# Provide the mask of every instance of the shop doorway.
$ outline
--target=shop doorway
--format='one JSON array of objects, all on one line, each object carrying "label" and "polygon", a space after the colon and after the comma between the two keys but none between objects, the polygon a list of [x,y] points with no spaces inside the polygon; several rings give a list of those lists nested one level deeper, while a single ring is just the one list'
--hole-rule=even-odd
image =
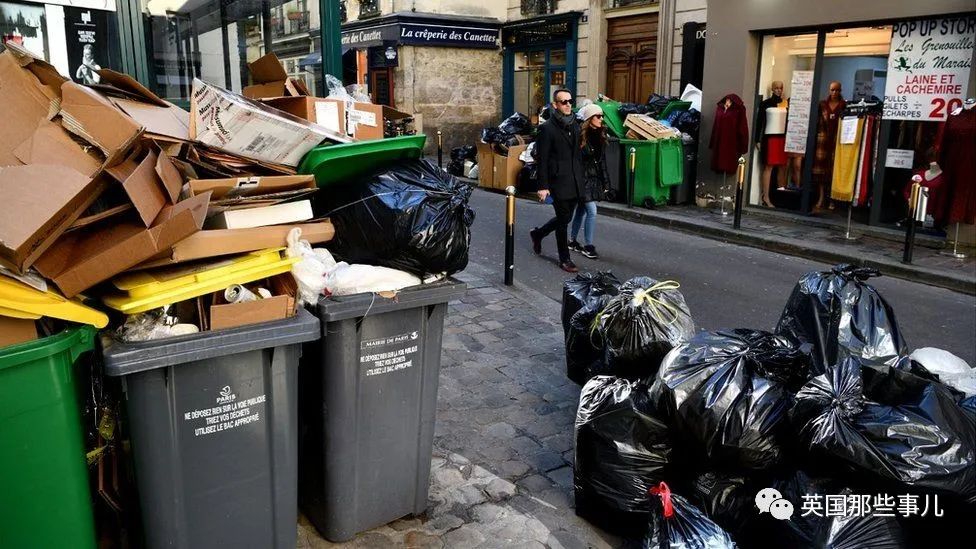
[{"label": "shop doorway", "polygon": [[607,94],[616,101],[644,103],[655,90],[656,76],[658,13],[644,15],[611,19],[608,23],[607,44]]}]

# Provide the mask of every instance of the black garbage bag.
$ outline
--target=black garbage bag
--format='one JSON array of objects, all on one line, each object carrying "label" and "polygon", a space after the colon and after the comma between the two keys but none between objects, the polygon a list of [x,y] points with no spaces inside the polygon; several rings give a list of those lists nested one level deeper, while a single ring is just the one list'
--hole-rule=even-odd
[{"label": "black garbage bag", "polygon": [[495,145],[506,142],[513,137],[513,134],[501,131],[497,128],[483,128],[481,136],[481,140],[483,143]]},{"label": "black garbage bag", "polygon": [[841,264],[828,271],[814,271],[803,276],[796,285],[778,323],[776,332],[813,345],[814,357],[814,376],[824,373],[827,367],[838,363],[847,357],[856,357],[880,363],[889,363],[908,353],[908,348],[901,336],[892,308],[876,290],[864,280],[881,274],[878,270]]},{"label": "black garbage bag", "polygon": [[840,471],[847,471],[861,478],[871,478],[906,488],[930,490],[957,497],[969,503],[976,502],[976,417],[959,405],[957,398],[946,386],[891,367],[864,362],[856,358],[846,358],[836,366],[807,383],[799,392],[789,414],[800,440],[811,453],[811,460],[829,460]]},{"label": "black garbage bag", "polygon": [[517,180],[517,190],[521,193],[534,193],[539,190],[538,171],[538,164],[533,162],[526,164],[520,169]]},{"label": "black garbage bag", "polygon": [[450,155],[451,160],[458,160],[462,161],[469,160],[476,160],[477,156],[477,147],[472,145],[466,145],[468,146],[456,147],[451,150]]},{"label": "black garbage bag", "polygon": [[667,426],[651,414],[646,385],[610,376],[596,376],[582,388],[575,424],[575,457],[574,480],[576,511],[578,515],[608,531],[620,535],[641,535],[647,525],[650,500],[649,489],[662,480],[671,455],[670,437]]},{"label": "black garbage bag", "polygon": [[447,172],[452,175],[456,177],[464,177],[464,160],[456,159],[451,159],[446,168]]},{"label": "black garbage bag", "polygon": [[621,118],[624,119],[631,114],[648,114],[649,112],[647,105],[643,105],[631,103],[621,103],[618,107],[618,112]]},{"label": "black garbage bag", "polygon": [[316,199],[315,212],[330,217],[337,234],[328,247],[345,261],[395,268],[420,275],[459,272],[467,266],[470,241],[470,228],[474,220],[474,213],[467,203],[473,187],[444,172],[427,160],[410,160],[396,163],[348,184],[331,187],[328,193],[320,193]]},{"label": "black garbage bag", "polygon": [[509,136],[501,141],[494,143],[493,147],[496,152],[504,156],[509,156],[509,149],[516,146],[530,144],[533,140],[532,136],[514,135],[505,134]]},{"label": "black garbage bag", "polygon": [[655,93],[650,95],[647,100],[648,114],[652,116],[657,117],[663,112],[671,101],[677,98],[664,96]]},{"label": "black garbage bag", "polygon": [[568,378],[578,384],[583,385],[592,377],[601,373],[606,373],[605,362],[605,347],[599,332],[593,329],[593,321],[596,316],[619,291],[621,283],[611,272],[599,272],[595,274],[582,273],[564,283],[562,310]]},{"label": "black garbage bag", "polygon": [[621,286],[619,295],[610,300],[607,305],[597,316],[597,327],[606,344],[608,366],[613,375],[635,379],[651,379],[656,373],[664,356],[674,347],[691,337],[695,330],[693,321],[677,282],[671,281],[660,282],[648,277],[635,277]]},{"label": "black garbage bag", "polygon": [[691,109],[686,111],[680,112],[672,124],[672,126],[685,133],[697,138],[699,134],[701,118],[701,113],[695,109]]},{"label": "black garbage bag", "polygon": [[712,465],[749,470],[765,470],[780,463],[784,453],[782,441],[789,430],[787,415],[791,402],[791,394],[800,388],[808,378],[810,356],[792,340],[766,332],[744,329],[726,331],[702,332],[676,348],[664,359],[651,391],[658,410],[692,450],[693,455],[700,456]]},{"label": "black garbage bag", "polygon": [[649,528],[643,542],[643,549],[734,549],[736,545],[729,534],[683,497],[671,492],[670,487],[663,482],[651,489],[651,508]]},{"label": "black garbage bag", "polygon": [[751,477],[718,471],[708,471],[699,474],[693,479],[687,492],[689,501],[704,512],[713,520],[737,539],[736,534],[756,516],[755,497],[758,490],[768,485],[752,481]]},{"label": "black garbage bag", "polygon": [[505,133],[521,135],[530,135],[533,130],[532,124],[529,118],[524,114],[517,112],[503,121],[498,127],[498,129]]}]

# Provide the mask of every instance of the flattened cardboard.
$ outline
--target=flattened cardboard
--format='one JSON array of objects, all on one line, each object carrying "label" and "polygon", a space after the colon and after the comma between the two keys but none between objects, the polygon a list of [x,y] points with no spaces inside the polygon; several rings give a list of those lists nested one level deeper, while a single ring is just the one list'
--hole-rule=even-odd
[{"label": "flattened cardboard", "polygon": [[89,147],[90,151],[86,151],[84,147],[76,142],[66,130],[58,123],[47,120],[42,120],[33,134],[14,151],[15,156],[25,164],[58,164],[72,168],[87,176],[92,177],[100,170],[103,160],[94,147]]},{"label": "flattened cardboard", "polygon": [[169,138],[180,141],[189,141],[189,113],[174,105],[163,107],[139,101],[117,98],[112,98],[111,102],[145,129],[146,133],[154,136]]},{"label": "flattened cardboard", "polygon": [[302,189],[316,190],[314,175],[298,175],[296,176],[273,176],[194,180],[188,182],[189,195],[193,196],[204,192],[211,191],[213,200],[220,200],[226,198],[262,195]]},{"label": "flattened cardboard", "polygon": [[143,101],[162,107],[174,106],[158,96],[129,75],[108,69],[100,69],[98,72],[100,76],[100,86],[92,86],[100,89],[104,87],[112,87],[139,98]]},{"label": "flattened cardboard", "polygon": [[3,129],[0,133],[0,166],[18,165],[22,163],[13,152],[32,136],[41,121],[51,119],[57,113],[59,102],[59,89],[44,84],[29,70],[23,66],[38,63],[29,57],[17,57],[14,48],[8,46],[7,50],[0,54],[0,103],[4,109]]},{"label": "flattened cardboard", "polygon": [[491,145],[486,143],[479,142],[476,144],[477,152],[477,161],[479,168],[479,186],[486,188],[494,188],[494,153]]},{"label": "flattened cardboard", "polygon": [[0,263],[22,274],[56,241],[100,194],[103,187],[99,180],[94,180],[73,169],[57,165],[36,164],[0,168],[0,232]]},{"label": "flattened cardboard", "polygon": [[155,170],[158,177],[169,197],[171,204],[175,204],[178,200],[183,186],[183,177],[179,170],[166,153],[156,146],[157,157]]},{"label": "flattened cardboard", "polygon": [[248,64],[249,71],[253,84],[245,87],[242,91],[243,96],[252,99],[258,99],[288,96],[306,96],[311,95],[303,81],[289,77],[282,66],[280,61],[274,53],[269,53],[264,56]]},{"label": "flattened cardboard", "polygon": [[140,222],[133,220],[122,222],[106,223],[66,234],[37,261],[35,268],[44,276],[55,283],[68,298],[72,297],[91,287],[154,257],[201,228],[205,218],[210,195],[206,193],[164,208],[149,229],[145,228]]},{"label": "flattened cardboard", "polygon": [[35,321],[31,319],[14,318],[0,315],[0,348],[20,343],[36,340],[38,336],[36,328]]},{"label": "flattened cardboard", "polygon": [[205,258],[244,253],[271,248],[287,247],[287,234],[294,228],[301,228],[301,238],[313,244],[327,242],[334,238],[335,230],[331,222],[325,221],[245,229],[219,230],[201,230],[178,242],[164,255],[139,265],[139,269],[158,267]]},{"label": "flattened cardboard", "polygon": [[279,295],[250,302],[217,305],[210,306],[209,330],[217,330],[258,323],[285,319],[295,315],[295,298],[287,295]]},{"label": "flattened cardboard", "polygon": [[[61,110],[62,124],[66,129],[100,148],[108,159],[113,159],[124,153],[142,133],[143,129],[141,125],[117,108],[104,96],[92,89],[72,82],[66,82],[61,89],[62,97]],[[110,161],[109,165],[115,163]]]}]

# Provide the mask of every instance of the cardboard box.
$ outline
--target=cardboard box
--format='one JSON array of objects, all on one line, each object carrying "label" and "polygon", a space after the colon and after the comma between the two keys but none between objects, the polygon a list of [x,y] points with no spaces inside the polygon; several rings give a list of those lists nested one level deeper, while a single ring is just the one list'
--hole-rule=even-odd
[{"label": "cardboard box", "polygon": [[61,107],[62,125],[71,133],[98,147],[106,158],[106,165],[111,166],[122,160],[143,132],[144,128],[129,116],[116,107],[109,99],[93,89],[71,82],[66,82],[61,89],[62,98]]},{"label": "cardboard box", "polygon": [[209,192],[163,208],[151,226],[147,229],[138,219],[115,219],[68,233],[61,238],[35,263],[35,267],[42,275],[55,283],[66,297],[72,297],[89,288],[158,255],[202,228],[210,198]]},{"label": "cardboard box", "polygon": [[289,274],[274,276],[262,282],[251,283],[246,285],[251,290],[262,287],[267,289],[272,293],[272,297],[249,302],[228,304],[221,293],[215,294],[205,323],[209,330],[223,329],[256,323],[280,320],[293,316],[297,311],[297,302],[296,298],[298,291],[297,284],[292,276]]},{"label": "cardboard box", "polygon": [[383,114],[384,120],[388,120],[396,122],[406,118],[412,118],[414,122],[408,124],[408,128],[413,130],[418,134],[423,134],[423,129],[422,114],[418,113],[410,114],[387,106],[383,106]]},{"label": "cardboard box", "polygon": [[218,179],[204,179],[190,180],[187,185],[190,196],[194,196],[208,191],[212,193],[212,200],[219,200],[238,197],[245,197],[305,189],[312,190],[317,189],[313,175],[297,175],[295,176],[278,176],[230,178]]},{"label": "cardboard box", "polygon": [[218,230],[201,230],[174,244],[170,250],[158,257],[139,265],[137,269],[143,269],[170,265],[199,259],[243,253],[271,248],[287,247],[287,234],[294,228],[301,228],[301,239],[306,240],[313,244],[327,242],[334,238],[335,230],[331,222],[325,221],[244,229]]},{"label": "cardboard box", "polygon": [[189,113],[173,104],[162,99],[128,75],[102,68],[99,72],[101,83],[92,87],[106,95],[110,101],[144,128],[145,133],[154,138],[181,141],[189,141]]},{"label": "cardboard box", "polygon": [[55,165],[34,164],[22,166],[0,167],[0,226],[0,263],[22,274],[63,234],[100,195],[104,187],[100,180],[95,180],[71,168]]},{"label": "cardboard box", "polygon": [[100,171],[103,161],[102,156],[93,150],[87,151],[80,146],[74,140],[60,124],[47,120],[42,120],[33,134],[14,151],[14,155],[25,164],[50,164],[55,163],[59,165],[69,167],[87,176],[92,177]]},{"label": "cardboard box", "polygon": [[491,145],[481,142],[476,143],[477,153],[477,161],[479,168],[479,186],[486,188],[494,188],[493,177],[494,179],[494,153]]},{"label": "cardboard box", "polygon": [[388,107],[366,103],[352,102],[348,103],[338,99],[307,97],[279,97],[277,98],[263,99],[262,103],[322,126],[329,130],[352,138],[359,141],[363,140],[380,139],[384,137],[383,111]]},{"label": "cardboard box", "polygon": [[493,188],[501,190],[505,190],[509,186],[517,186],[517,181],[518,175],[524,164],[518,157],[527,149],[528,145],[518,145],[510,147],[508,157],[494,154],[493,165],[494,172],[493,177]]},{"label": "cardboard box", "polygon": [[33,319],[28,319],[14,318],[0,315],[0,348],[8,346],[35,340],[38,338],[35,322]]},{"label": "cardboard box", "polygon": [[155,150],[141,151],[137,150],[121,163],[106,170],[124,188],[129,199],[146,227],[150,227],[158,215],[167,204],[173,205],[177,202],[182,186],[182,177],[164,154]]},{"label": "cardboard box", "polygon": [[206,83],[194,78],[191,102],[190,137],[212,147],[248,158],[295,167],[309,151],[327,139],[337,142],[350,142],[347,137],[284,112]]},{"label": "cardboard box", "polygon": [[243,88],[242,95],[247,98],[254,99],[307,96],[311,94],[302,80],[289,77],[277,57],[274,53],[269,53],[255,61],[248,64],[249,72],[253,84]]}]

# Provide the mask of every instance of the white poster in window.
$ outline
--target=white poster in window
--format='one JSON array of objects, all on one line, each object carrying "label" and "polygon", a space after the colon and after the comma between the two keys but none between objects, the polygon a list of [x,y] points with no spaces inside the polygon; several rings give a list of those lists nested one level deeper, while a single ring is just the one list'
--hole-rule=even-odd
[{"label": "white poster in window", "polygon": [[800,154],[804,154],[806,150],[807,139],[809,134],[809,117],[813,94],[813,71],[794,71],[791,78],[790,97],[785,145],[785,152]]},{"label": "white poster in window", "polygon": [[892,120],[944,121],[949,113],[961,106],[966,97],[976,37],[976,16],[970,16],[907,22],[894,25],[889,56],[883,117]]},{"label": "white poster in window", "polygon": [[912,169],[914,165],[914,150],[908,149],[888,149],[885,166],[891,168]]}]

